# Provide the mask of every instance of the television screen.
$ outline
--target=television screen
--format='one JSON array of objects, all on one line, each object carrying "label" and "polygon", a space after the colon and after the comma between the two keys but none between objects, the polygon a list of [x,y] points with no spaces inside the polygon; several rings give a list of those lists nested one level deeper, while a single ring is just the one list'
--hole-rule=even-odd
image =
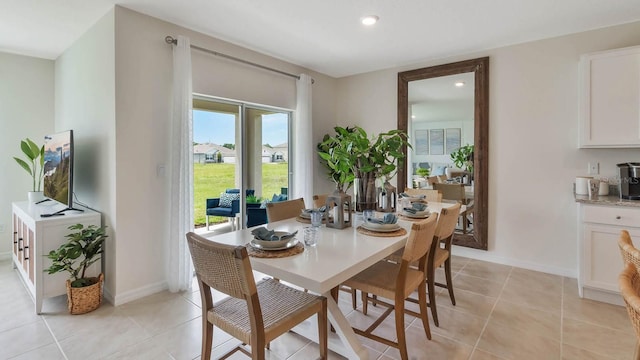
[{"label": "television screen", "polygon": [[72,204],[73,188],[72,184],[73,178],[73,135],[72,130],[69,130],[51,135],[45,136],[44,153],[44,195],[48,198],[55,200],[67,206],[67,208],[72,208]]}]

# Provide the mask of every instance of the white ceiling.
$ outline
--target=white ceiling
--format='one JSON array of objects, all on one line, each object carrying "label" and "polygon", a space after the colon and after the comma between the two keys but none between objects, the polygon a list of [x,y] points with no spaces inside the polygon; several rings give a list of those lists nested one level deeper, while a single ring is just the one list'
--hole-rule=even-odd
[{"label": "white ceiling", "polygon": [[[0,51],[53,59],[58,56],[103,15],[116,4],[297,64],[334,77],[339,77],[456,55],[640,20],[640,0],[361,0],[121,0],[0,0]],[[364,27],[358,20],[368,14],[378,15],[381,20],[373,27]]]}]

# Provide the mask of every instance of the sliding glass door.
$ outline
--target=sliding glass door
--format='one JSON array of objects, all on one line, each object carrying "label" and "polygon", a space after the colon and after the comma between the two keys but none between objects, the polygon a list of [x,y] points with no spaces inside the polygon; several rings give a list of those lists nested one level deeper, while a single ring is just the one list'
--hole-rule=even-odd
[{"label": "sliding glass door", "polygon": [[253,196],[239,196],[239,211],[233,218],[225,216],[209,216],[209,224],[222,224],[236,220],[243,228],[246,224],[246,206],[257,206],[266,200],[272,200],[274,195],[281,199],[288,193],[290,174],[289,155],[291,111],[249,104],[232,102],[206,97],[194,96],[193,124],[194,152],[194,212],[195,226],[200,227],[205,224],[207,199],[220,198],[222,194],[232,189],[240,194],[253,194]]}]

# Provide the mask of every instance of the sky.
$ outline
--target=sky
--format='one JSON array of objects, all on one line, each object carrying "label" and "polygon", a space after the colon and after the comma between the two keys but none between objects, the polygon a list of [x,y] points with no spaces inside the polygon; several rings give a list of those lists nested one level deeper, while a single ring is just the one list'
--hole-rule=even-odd
[{"label": "sky", "polygon": [[[227,143],[231,144],[235,144],[235,116],[232,114],[204,111],[193,109],[193,141],[197,143],[212,143],[222,145]],[[287,113],[276,113],[262,116],[263,124],[263,144],[268,144],[273,146],[287,142]]]}]

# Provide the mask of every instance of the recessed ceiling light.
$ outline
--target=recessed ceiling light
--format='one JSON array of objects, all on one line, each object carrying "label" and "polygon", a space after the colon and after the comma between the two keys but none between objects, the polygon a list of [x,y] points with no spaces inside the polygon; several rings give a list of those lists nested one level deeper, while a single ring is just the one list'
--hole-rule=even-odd
[{"label": "recessed ceiling light", "polygon": [[362,21],[362,24],[369,26],[374,25],[379,19],[379,17],[374,15],[370,15],[363,17],[361,21]]},{"label": "recessed ceiling light", "polygon": [[455,83],[455,86],[458,87],[463,87],[465,84],[465,82],[459,81]]},{"label": "recessed ceiling light", "polygon": [[414,119],[417,117],[415,115],[411,115],[411,118]]}]

